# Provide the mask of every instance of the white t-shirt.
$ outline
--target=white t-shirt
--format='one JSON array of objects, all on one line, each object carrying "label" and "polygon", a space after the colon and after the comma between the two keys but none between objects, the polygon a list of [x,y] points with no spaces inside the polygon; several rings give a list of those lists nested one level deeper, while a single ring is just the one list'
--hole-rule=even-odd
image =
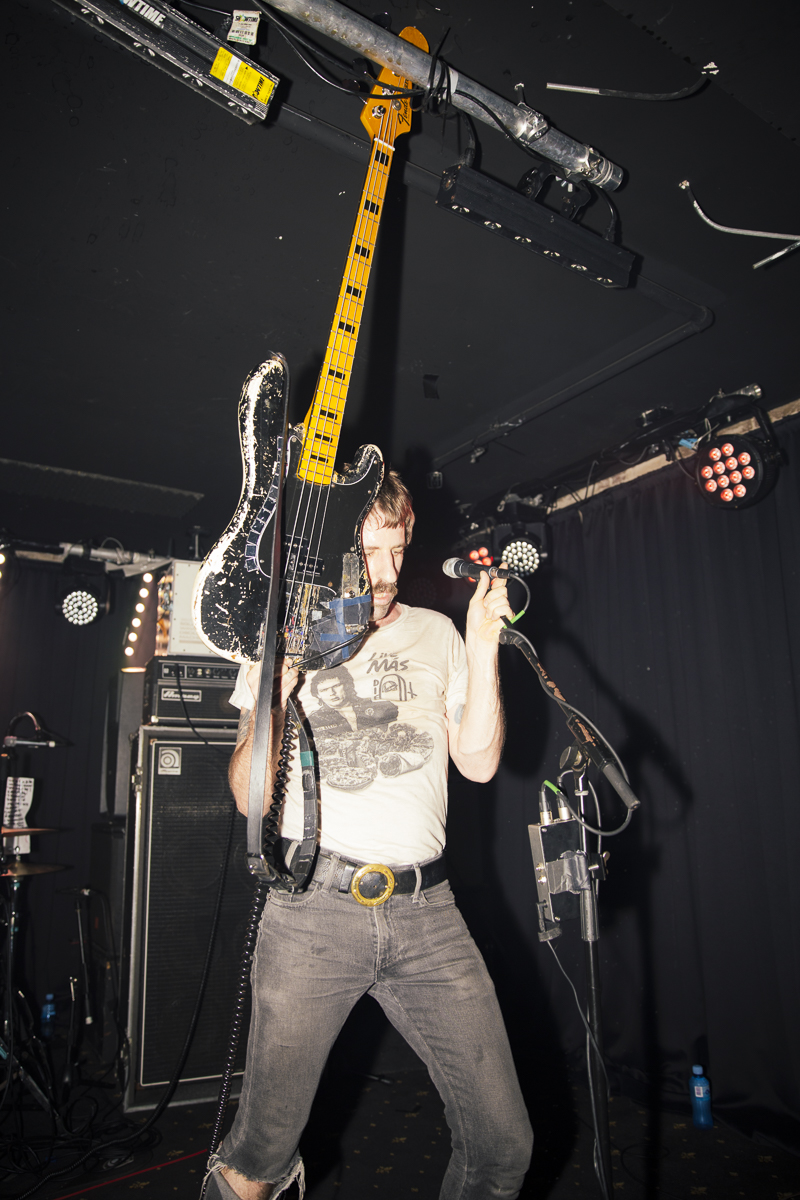
[{"label": "white t-shirt", "polygon": [[[306,674],[296,696],[300,712],[306,716],[316,752],[320,788],[319,838],[321,846],[356,859],[393,865],[426,861],[444,849],[447,801],[448,741],[446,717],[458,720],[468,690],[465,645],[450,619],[434,611],[398,605],[400,615],[390,624],[372,631],[353,658],[339,667]],[[302,839],[303,803],[298,755],[294,753],[281,829],[284,838]],[[255,700],[245,678],[247,666],[242,667],[230,702],[240,708],[251,708]]]}]

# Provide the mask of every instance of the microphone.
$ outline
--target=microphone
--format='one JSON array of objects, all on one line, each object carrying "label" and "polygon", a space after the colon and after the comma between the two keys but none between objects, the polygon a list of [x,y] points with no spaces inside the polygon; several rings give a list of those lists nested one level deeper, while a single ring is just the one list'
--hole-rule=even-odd
[{"label": "microphone", "polygon": [[513,572],[506,569],[492,566],[491,567],[475,562],[471,562],[457,558],[450,558],[443,563],[442,569],[444,574],[452,578],[470,578],[477,581],[481,572],[488,573],[491,578],[506,578],[513,577]]},{"label": "microphone", "polygon": [[59,744],[54,740],[33,740],[19,738],[13,735],[8,735],[3,738],[3,746],[10,749],[15,747],[38,748],[54,748]]}]

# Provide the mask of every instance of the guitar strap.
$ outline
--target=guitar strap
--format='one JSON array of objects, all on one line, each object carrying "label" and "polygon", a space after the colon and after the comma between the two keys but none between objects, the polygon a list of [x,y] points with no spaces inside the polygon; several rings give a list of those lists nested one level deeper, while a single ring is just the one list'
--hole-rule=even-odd
[{"label": "guitar strap", "polygon": [[[287,716],[272,801],[267,814],[265,834],[264,799],[271,741],[271,717],[277,637],[278,604],[280,591],[283,586],[281,570],[282,521],[286,447],[288,443],[288,388],[283,391],[282,431],[278,452],[279,462],[277,496],[269,535],[271,568],[269,588],[261,635],[261,672],[256,705],[248,794],[247,839],[246,861],[250,872],[260,881],[278,889],[294,892],[303,887],[315,855],[317,836],[317,801],[313,755],[305,728],[291,699],[287,702]],[[280,815],[285,797],[285,785],[290,765],[290,750],[295,728],[298,734],[304,799],[304,820],[303,839],[288,870],[281,869],[275,861]]]},{"label": "guitar strap", "polygon": [[[262,783],[262,805],[254,810],[249,799],[247,833],[247,861],[249,869],[258,879],[277,890],[292,892],[302,891],[314,861],[317,849],[318,807],[314,756],[305,727],[293,702],[290,698],[287,703],[286,720],[280,758],[276,773],[276,784],[268,812],[262,815],[266,759],[260,753],[256,773]],[[286,862],[276,861],[280,818],[285,796],[285,784],[291,765],[289,756],[296,732],[297,736],[302,780],[304,817],[302,841],[293,845]],[[254,735],[253,759],[255,763],[256,748]],[[260,723],[269,729],[269,719]],[[251,786],[254,773],[251,765]]]}]

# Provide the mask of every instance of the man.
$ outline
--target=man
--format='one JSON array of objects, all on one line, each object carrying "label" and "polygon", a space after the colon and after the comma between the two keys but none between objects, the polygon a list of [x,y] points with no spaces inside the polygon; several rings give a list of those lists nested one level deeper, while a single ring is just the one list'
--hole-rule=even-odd
[{"label": "man", "polygon": [[[315,730],[315,712],[322,717],[320,765],[320,851],[309,885],[298,895],[269,891],[252,971],[253,1014],[242,1094],[234,1125],[210,1163],[207,1196],[235,1200],[275,1200],[297,1179],[303,1194],[303,1170],[297,1147],[331,1046],[357,999],[369,992],[426,1064],[444,1102],[453,1148],[439,1200],[511,1200],[518,1195],[529,1162],[532,1136],[494,990],[482,960],[454,904],[443,861],[448,755],[466,778],[484,783],[494,775],[501,755],[504,727],[497,666],[499,632],[511,612],[504,583],[481,574],[468,609],[465,644],[446,616],[397,603],[397,581],[414,520],[409,493],[394,472],[389,472],[362,529],[362,544],[372,595],[370,633],[346,667],[351,682],[323,692],[324,671],[306,678],[298,690],[298,702]],[[243,670],[232,701],[243,706],[239,740],[231,762],[231,785],[239,809],[246,812],[252,735],[250,716],[258,681],[258,666]],[[399,678],[398,719],[364,730],[356,715],[369,692],[380,697],[382,680]],[[285,840],[302,837],[302,797],[296,770],[290,773],[281,831]],[[337,732],[337,758],[325,754],[324,709],[332,697],[351,717]],[[286,701],[298,683],[298,670],[283,664],[272,722],[280,728]]]}]

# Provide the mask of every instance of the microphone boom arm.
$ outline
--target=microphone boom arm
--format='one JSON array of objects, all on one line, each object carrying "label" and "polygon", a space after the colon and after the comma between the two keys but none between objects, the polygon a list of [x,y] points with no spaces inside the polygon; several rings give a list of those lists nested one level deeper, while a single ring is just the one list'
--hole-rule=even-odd
[{"label": "microphone boom arm", "polygon": [[589,730],[590,721],[566,701],[556,684],[551,680],[542,666],[530,641],[518,631],[507,626],[500,634],[500,643],[514,646],[521,651],[534,669],[545,692],[558,704],[565,716],[567,725],[574,737],[579,749],[589,761],[598,768],[620,797],[628,810],[632,811],[640,806],[640,802],[630,787],[615,756],[596,730]]}]

